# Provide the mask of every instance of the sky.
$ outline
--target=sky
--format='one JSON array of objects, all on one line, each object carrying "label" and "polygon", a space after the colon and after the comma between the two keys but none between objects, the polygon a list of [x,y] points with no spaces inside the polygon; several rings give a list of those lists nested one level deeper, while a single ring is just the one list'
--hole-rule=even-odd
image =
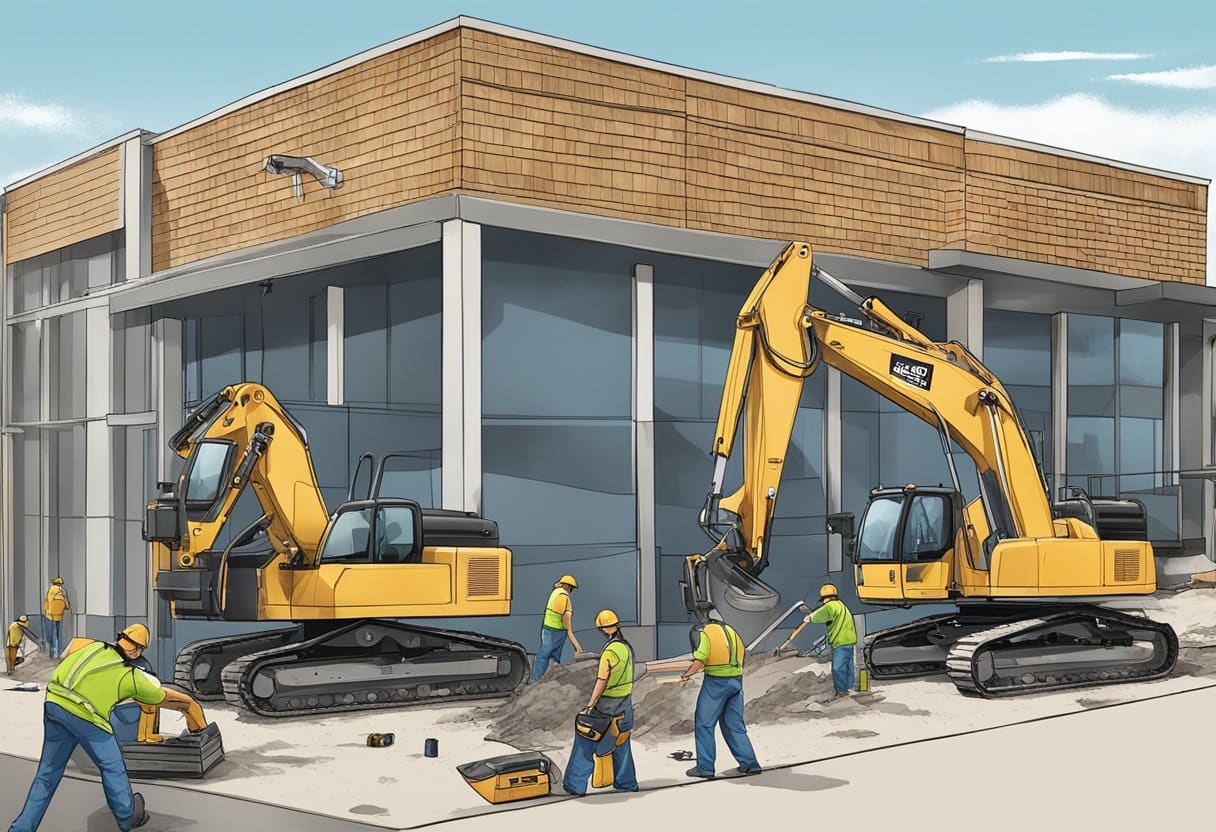
[{"label": "sky", "polygon": [[[14,181],[137,127],[159,133],[260,90],[462,14],[676,65],[843,99],[1122,161],[1216,179],[1216,3],[1211,0],[1022,0],[1018,3],[855,0],[851,3],[810,0],[615,0],[608,2],[533,0],[290,0],[0,0],[0,186]],[[1208,223],[1208,282],[1216,285],[1216,223]]]}]

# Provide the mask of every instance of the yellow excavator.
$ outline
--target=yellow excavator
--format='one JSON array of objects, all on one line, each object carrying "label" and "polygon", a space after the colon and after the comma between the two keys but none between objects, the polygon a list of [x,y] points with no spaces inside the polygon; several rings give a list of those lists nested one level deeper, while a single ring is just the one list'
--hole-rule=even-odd
[{"label": "yellow excavator", "polygon": [[[174,618],[293,623],[294,627],[202,640],[185,646],[177,657],[173,681],[200,699],[224,699],[261,715],[272,717],[390,707],[416,702],[479,698],[509,693],[527,678],[527,652],[518,644],[481,635],[408,625],[397,618],[508,616],[511,602],[511,552],[499,545],[497,524],[472,512],[422,508],[416,501],[381,494],[390,462],[403,454],[360,455],[346,501],[330,515],[315,475],[305,430],[262,384],[242,383],[225,388],[198,407],[168,443],[186,461],[176,483],[160,483],[160,494],[148,503],[143,535],[151,546],[156,593],[170,601]],[[263,514],[221,546],[217,543],[242,492],[251,487]]]},{"label": "yellow excavator", "polygon": [[[865,299],[813,263],[812,246],[800,241],[787,246],[757,282],[740,311],[711,452],[716,463],[700,524],[715,543],[708,552],[688,557],[682,584],[685,605],[703,623],[713,616],[741,622],[741,632],[757,632],[756,621],[771,623],[780,593],[758,578],[769,562],[772,523],[783,466],[804,382],[824,362],[936,428],[952,480],[951,486],[912,483],[873,489],[856,530],[852,513],[828,515],[827,533],[840,535],[852,563],[859,599],[873,605],[955,604],[959,612],[929,617],[876,633],[865,642],[865,660],[875,679],[946,672],[961,691],[992,697],[1162,677],[1173,669],[1179,640],[1170,625],[1112,607],[1155,592],[1155,564],[1141,503],[1091,497],[1076,489],[1053,508],[1025,426],[1003,384],[962,343],[935,343],[873,296]],[[812,277],[846,298],[858,311],[833,314],[808,304]],[[724,497],[723,478],[740,422],[744,423],[743,486]],[[966,502],[951,452],[956,444],[976,463],[979,497]]]}]

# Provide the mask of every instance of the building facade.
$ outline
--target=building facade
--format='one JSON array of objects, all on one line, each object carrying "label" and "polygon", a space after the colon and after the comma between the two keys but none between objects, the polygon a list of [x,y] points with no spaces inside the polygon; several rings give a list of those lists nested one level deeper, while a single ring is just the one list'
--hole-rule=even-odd
[{"label": "building facade", "polygon": [[[166,442],[193,407],[230,382],[263,381],[307,428],[317,473],[331,510],[346,497],[359,453],[405,450],[392,486],[426,505],[478,511],[495,520],[514,555],[514,611],[508,618],[444,623],[533,643],[551,582],[567,570],[577,574],[576,628],[588,630],[599,607],[615,608],[648,654],[685,652],[689,620],[677,587],[684,556],[709,547],[695,520],[712,475],[709,451],[737,311],[762,270],[789,239],[810,240],[819,264],[864,295],[875,293],[934,340],[962,340],[1004,380],[1029,427],[1049,483],[1144,500],[1165,584],[1211,567],[1213,490],[1208,480],[1179,473],[1211,465],[1212,356],[1216,292],[1204,286],[1207,181],[1044,147],[846,102],[692,71],[461,17],[262,92],[160,135],[137,130],[8,187],[4,196],[2,597],[6,614],[39,613],[47,582],[62,574],[73,597],[69,635],[106,636],[132,619],[151,624],[162,671],[185,642],[250,626],[174,620],[152,592],[141,528],[145,503],[178,469]],[[823,534],[826,513],[861,510],[873,485],[950,480],[935,430],[826,367],[806,383],[786,464],[766,581],[792,602],[830,578],[855,599],[837,541]],[[343,172],[340,189],[266,172],[270,154],[306,155]],[[868,613],[870,631],[911,616],[899,610]],[[259,514],[251,496],[237,508],[233,529]]]}]

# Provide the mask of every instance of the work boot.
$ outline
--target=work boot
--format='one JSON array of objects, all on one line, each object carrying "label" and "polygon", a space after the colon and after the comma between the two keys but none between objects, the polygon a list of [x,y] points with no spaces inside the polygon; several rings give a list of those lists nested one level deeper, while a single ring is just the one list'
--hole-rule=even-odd
[{"label": "work boot", "polygon": [[150,819],[148,814],[145,809],[145,803],[144,799],[140,793],[133,793],[133,806],[132,819],[130,825],[126,828],[131,829],[140,827],[146,824]]},{"label": "work boot", "polygon": [[686,771],[686,776],[709,779],[714,777],[713,773],[703,771],[695,767]]}]

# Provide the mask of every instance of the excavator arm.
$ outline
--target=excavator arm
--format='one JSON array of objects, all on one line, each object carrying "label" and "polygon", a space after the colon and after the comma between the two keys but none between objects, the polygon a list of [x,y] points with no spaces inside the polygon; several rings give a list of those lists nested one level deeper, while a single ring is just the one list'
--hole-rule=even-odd
[{"label": "excavator arm", "polygon": [[[1006,390],[991,372],[959,342],[936,343],[901,319],[877,297],[863,298],[814,264],[809,243],[791,243],[762,275],[740,311],[713,443],[714,474],[699,522],[716,543],[707,554],[690,556],[684,585],[686,606],[703,618],[725,597],[736,610],[767,612],[775,602],[777,593],[757,579],[768,563],[771,526],[784,463],[804,382],[824,362],[938,429],[947,453],[955,441],[976,464],[989,536],[986,551],[1004,538],[1053,536],[1053,517],[1029,437]],[[807,304],[811,280],[818,278],[856,304],[863,319],[829,313]],[[734,493],[722,495],[723,478],[740,423],[744,425],[743,483]]]}]

